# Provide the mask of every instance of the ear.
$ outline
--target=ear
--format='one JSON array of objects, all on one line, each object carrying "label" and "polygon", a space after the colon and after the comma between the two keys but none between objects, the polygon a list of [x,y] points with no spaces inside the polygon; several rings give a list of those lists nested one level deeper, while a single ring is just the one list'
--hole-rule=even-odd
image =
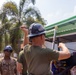
[{"label": "ear", "polygon": [[40,38],[43,39],[43,35],[41,35]]}]

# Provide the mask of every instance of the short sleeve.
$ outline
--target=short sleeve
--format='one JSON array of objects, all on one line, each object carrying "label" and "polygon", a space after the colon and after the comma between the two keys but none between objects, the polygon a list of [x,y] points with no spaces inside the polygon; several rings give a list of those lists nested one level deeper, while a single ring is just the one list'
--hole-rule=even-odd
[{"label": "short sleeve", "polygon": [[59,56],[59,52],[58,51],[47,48],[42,50],[43,52],[43,56],[50,61],[53,60],[58,60]]},{"label": "short sleeve", "polygon": [[22,51],[21,51],[18,56],[17,61],[20,63],[22,63],[22,58],[23,60],[22,55],[23,55]]}]

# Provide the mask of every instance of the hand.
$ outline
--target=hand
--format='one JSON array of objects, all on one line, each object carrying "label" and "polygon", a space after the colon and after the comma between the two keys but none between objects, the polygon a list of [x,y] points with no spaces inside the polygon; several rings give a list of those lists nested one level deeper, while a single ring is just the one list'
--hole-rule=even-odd
[{"label": "hand", "polygon": [[20,26],[20,28],[24,33],[28,33],[28,30],[26,26],[25,25],[21,25],[23,26]]},{"label": "hand", "polygon": [[65,46],[65,44],[63,43],[59,43],[59,46],[57,47],[61,48]]}]

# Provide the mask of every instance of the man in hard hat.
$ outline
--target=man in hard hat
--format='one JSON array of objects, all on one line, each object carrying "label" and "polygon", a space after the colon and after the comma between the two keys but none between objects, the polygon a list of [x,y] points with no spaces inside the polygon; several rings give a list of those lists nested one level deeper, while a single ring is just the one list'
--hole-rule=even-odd
[{"label": "man in hard hat", "polygon": [[0,58],[0,71],[1,75],[17,75],[16,63],[16,59],[12,57],[11,58],[11,54],[13,51],[12,47],[9,45],[8,45],[4,48],[3,53],[4,51],[4,57],[2,58]]},{"label": "man in hard hat", "polygon": [[[46,35],[44,27],[40,24],[38,23],[34,23],[30,26],[29,31],[29,35],[27,34],[24,35],[25,39],[28,39],[29,38],[32,44],[30,47],[29,42],[28,44],[27,40],[24,40],[25,43],[26,41],[27,45],[25,45],[24,49],[26,61],[28,70],[28,75],[52,75],[52,72],[50,70],[50,62],[53,60],[60,60],[69,58],[71,54],[70,53],[68,49],[65,45],[66,44],[61,43],[59,44],[59,48],[63,49],[60,51],[54,50],[47,48],[43,48],[43,47],[45,40],[45,33]],[[28,31],[25,31],[25,33],[28,33]]]}]

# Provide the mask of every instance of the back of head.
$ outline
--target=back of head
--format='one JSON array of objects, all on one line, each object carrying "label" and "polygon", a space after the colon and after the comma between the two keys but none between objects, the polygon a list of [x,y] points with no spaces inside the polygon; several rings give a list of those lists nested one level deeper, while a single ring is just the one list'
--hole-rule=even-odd
[{"label": "back of head", "polygon": [[33,25],[32,23],[29,29],[30,33],[28,36],[30,38],[32,38],[40,35],[45,34],[45,30],[43,26],[41,24],[37,23],[33,23]]},{"label": "back of head", "polygon": [[8,46],[5,46],[4,51],[8,51],[12,52],[13,50],[11,46],[10,45],[6,45]]}]

